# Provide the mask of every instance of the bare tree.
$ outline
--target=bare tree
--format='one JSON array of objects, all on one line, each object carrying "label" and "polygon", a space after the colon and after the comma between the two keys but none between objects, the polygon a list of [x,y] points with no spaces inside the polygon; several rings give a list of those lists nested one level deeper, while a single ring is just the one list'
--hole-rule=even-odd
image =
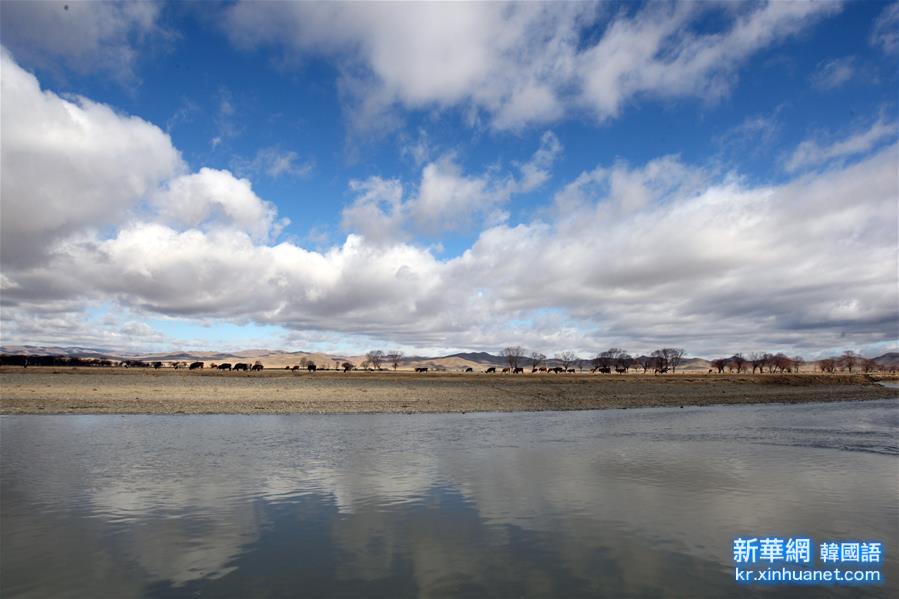
[{"label": "bare tree", "polygon": [[833,373],[836,367],[836,360],[832,358],[826,358],[818,361],[818,365],[821,372]]},{"label": "bare tree", "polygon": [[848,350],[842,353],[842,355],[839,360],[840,366],[847,369],[851,375],[853,368],[859,364],[860,358],[854,351]]},{"label": "bare tree", "polygon": [[641,355],[635,359],[635,363],[641,367],[644,374],[646,373],[648,369],[652,366],[654,362],[654,358],[645,355]]},{"label": "bare tree", "polygon": [[745,357],[740,353],[735,353],[729,360],[729,365],[736,369],[738,374],[744,371],[746,367],[747,361]]},{"label": "bare tree", "polygon": [[392,365],[394,371],[396,371],[400,362],[404,356],[403,352],[396,350],[390,350],[386,355],[387,362]]},{"label": "bare tree", "polygon": [[805,360],[802,356],[796,355],[791,358],[793,366],[793,370],[795,373],[799,373],[801,367],[805,364]]},{"label": "bare tree", "polygon": [[346,372],[347,372],[354,369],[355,365],[351,362],[347,361],[344,361],[341,365],[342,369]]},{"label": "bare tree", "polygon": [[661,349],[655,350],[651,353],[651,357],[655,360],[653,364],[655,368],[660,371],[664,371],[668,369],[669,365],[668,360],[668,354],[667,349]]},{"label": "bare tree", "polygon": [[879,364],[873,359],[863,359],[862,364],[861,362],[861,367],[864,373],[870,373],[875,371],[879,369]]},{"label": "bare tree", "polygon": [[769,366],[769,370],[775,370],[781,373],[783,373],[793,368],[793,360],[783,353],[778,353],[770,358]]},{"label": "bare tree", "polygon": [[615,360],[614,364],[617,369],[622,369],[626,372],[633,366],[634,360],[631,355],[624,350],[619,348],[616,352],[614,359]]},{"label": "bare tree", "polygon": [[615,349],[612,349],[601,352],[595,356],[592,362],[595,368],[610,368],[613,360]]},{"label": "bare tree", "polygon": [[[599,353],[592,361],[594,368],[610,368],[614,365],[617,368],[629,369],[636,361],[624,349],[618,348],[610,348],[610,349]],[[650,365],[648,363],[646,367]]]},{"label": "bare tree", "polygon": [[755,374],[757,369],[764,373],[765,355],[758,352],[754,352],[749,355],[749,362],[751,365],[753,374]]},{"label": "bare tree", "polygon": [[565,351],[555,355],[555,359],[559,361],[564,369],[568,370],[571,366],[573,364],[578,360],[578,355],[574,352],[569,351]]},{"label": "bare tree", "polygon": [[542,353],[538,352],[531,352],[530,358],[532,361],[532,368],[536,369],[546,360],[546,356]]},{"label": "bare tree", "polygon": [[371,350],[366,355],[366,361],[370,367],[376,370],[381,370],[381,365],[384,359],[384,352],[381,350]]},{"label": "bare tree", "polygon": [[685,355],[685,350],[682,348],[666,348],[662,351],[667,351],[669,364],[673,373],[676,372],[676,368],[680,365]]},{"label": "bare tree", "polygon": [[511,346],[505,348],[500,352],[501,356],[505,358],[510,368],[514,369],[520,367],[521,360],[525,356],[526,352],[524,348],[520,346]]}]

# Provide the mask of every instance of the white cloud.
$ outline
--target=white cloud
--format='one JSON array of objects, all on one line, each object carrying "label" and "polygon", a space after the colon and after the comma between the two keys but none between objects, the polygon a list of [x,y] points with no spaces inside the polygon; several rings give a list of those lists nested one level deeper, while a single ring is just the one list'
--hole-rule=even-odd
[{"label": "white cloud", "polygon": [[134,78],[134,65],[138,58],[136,47],[150,34],[161,32],[158,25],[160,6],[157,2],[117,2],[37,1],[12,0],[3,2],[3,17],[0,24],[4,46],[12,50],[19,60],[54,70],[61,64],[80,72],[103,71],[125,82]]},{"label": "white cloud", "polygon": [[362,234],[369,240],[378,241],[408,239],[417,236],[436,237],[443,233],[469,230],[478,217],[492,225],[508,218],[502,207],[514,194],[530,192],[540,187],[550,178],[550,170],[562,150],[559,139],[550,130],[542,135],[539,147],[527,162],[516,165],[518,176],[499,174],[495,168],[477,176],[466,175],[451,152],[424,166],[417,187],[406,199],[400,181],[372,177],[365,181],[352,181],[349,188],[358,196],[343,211],[343,227]]},{"label": "white cloud", "polygon": [[121,116],[107,106],[80,97],[66,99],[40,89],[37,79],[17,65],[4,49],[0,58],[3,76],[0,84],[3,142],[0,146],[0,160],[3,164],[1,242],[3,265],[39,261],[52,241],[84,229],[116,224],[122,221],[141,198],[163,181],[184,170],[180,156],[168,136],[157,127],[136,117]]},{"label": "white cloud", "polygon": [[[564,221],[488,229],[458,263],[465,266],[471,286],[493,290],[499,313],[536,310],[552,306],[566,311],[577,322],[595,324],[600,339],[645,347],[676,341],[694,350],[735,351],[737,342],[746,347],[803,347],[888,337],[895,334],[896,241],[896,150],[894,146],[855,166],[777,187],[745,188],[736,181],[703,185],[699,191],[691,184],[648,188],[653,200],[632,212],[617,215],[605,207],[617,201],[611,184],[587,199]],[[649,173],[673,167],[689,180],[697,177],[688,169],[669,160],[628,171],[618,166],[627,180],[678,179],[674,174]],[[638,198],[648,191],[645,185],[636,188]]]},{"label": "white cloud", "polygon": [[151,349],[161,349],[173,341],[168,337],[124,309],[120,310],[121,315],[130,320],[123,320],[109,313],[99,318],[92,318],[86,315],[79,304],[66,309],[44,311],[33,305],[20,308],[4,306],[2,319],[4,343],[10,338],[24,340],[30,345],[47,346],[58,345],[61,341],[87,348],[111,348],[118,351],[141,352]]},{"label": "white cloud", "polygon": [[897,133],[897,124],[881,118],[866,129],[856,133],[844,139],[827,143],[814,140],[806,140],[797,147],[786,163],[785,167],[788,172],[794,172],[806,168],[818,166],[839,159],[850,158],[870,151],[883,142],[895,141]]},{"label": "white cloud", "polygon": [[872,45],[879,46],[883,52],[890,54],[895,53],[899,48],[899,3],[895,2],[888,2],[872,28],[870,36],[870,42]]},{"label": "white cloud", "polygon": [[455,231],[472,225],[471,219],[475,214],[487,211],[492,207],[504,201],[508,197],[504,191],[496,189],[492,184],[488,176],[474,177],[465,176],[452,155],[448,155],[435,162],[426,165],[423,170],[417,196],[406,205],[417,230],[431,235],[444,231]]},{"label": "white cloud", "polygon": [[[284,45],[289,53],[334,55],[342,62],[342,87],[354,104],[347,114],[372,127],[393,104],[419,110],[458,106],[488,113],[493,127],[505,130],[555,120],[574,110],[586,110],[600,121],[617,116],[627,102],[642,97],[697,97],[707,102],[728,93],[738,69],[752,54],[810,26],[816,19],[840,10],[839,3],[774,2],[736,7],[717,4],[651,4],[636,10],[609,14],[603,5],[576,3],[429,3],[393,5],[375,4],[267,3],[239,2],[228,10],[225,27],[235,44],[246,46],[271,43]],[[692,25],[712,11],[727,24],[720,32],[698,34]],[[603,33],[594,40],[592,35],[597,28]]]},{"label": "white cloud", "polygon": [[283,150],[276,145],[258,150],[253,160],[236,160],[232,161],[233,168],[242,175],[266,175],[273,179],[284,176],[295,177],[304,177],[310,174],[314,167],[314,161],[303,161],[295,151],[289,150]]},{"label": "white cloud", "polygon": [[851,80],[855,75],[855,59],[851,55],[843,58],[834,59],[820,63],[815,71],[810,77],[812,84],[821,89],[828,90],[837,88]]},{"label": "white cloud", "polygon": [[686,166],[675,156],[667,156],[650,161],[641,169],[632,169],[624,163],[619,163],[610,168],[602,167],[581,174],[557,193],[553,201],[560,221],[591,225],[581,219],[584,211],[596,212],[601,218],[610,218],[642,210],[653,204],[665,203],[676,197],[682,198],[700,191],[708,184],[709,174]]},{"label": "white cloud", "polygon": [[363,181],[350,181],[350,190],[357,195],[352,204],[342,211],[342,224],[345,229],[358,232],[371,241],[378,243],[403,239],[407,234],[403,231],[405,212],[402,200],[403,194],[402,184],[396,179],[386,180],[379,177],[372,177]]},{"label": "white cloud", "polygon": [[784,2],[768,2],[753,10],[738,11],[730,27],[722,32],[697,36],[688,25],[702,13],[706,5],[696,4],[652,5],[631,19],[617,19],[609,27],[598,44],[581,55],[580,77],[583,82],[582,100],[594,110],[600,119],[618,115],[624,102],[640,95],[655,95],[671,97],[697,97],[708,100],[721,96],[730,89],[736,70],[751,54],[806,27],[817,17],[839,10],[838,3]]},{"label": "white cloud", "polygon": [[[756,348],[793,350],[884,341],[895,327],[896,146],[851,167],[773,187],[743,187],[736,179],[716,184],[671,157],[635,169],[623,164],[597,170],[589,177],[594,184],[576,212],[552,222],[493,227],[482,232],[477,242],[461,257],[439,261],[428,250],[397,242],[378,244],[351,234],[343,245],[323,252],[311,252],[290,243],[261,245],[234,229],[184,230],[144,222],[126,226],[111,239],[65,244],[38,270],[8,273],[19,286],[4,298],[24,303],[43,301],[40,295],[103,299],[112,298],[141,312],[276,324],[301,330],[339,331],[415,346],[493,349],[514,340],[550,352],[569,347],[587,353],[615,344],[640,351],[675,342],[696,353],[737,351]],[[610,206],[631,206],[617,214]],[[559,317],[538,316],[550,309]]]},{"label": "white cloud", "polygon": [[521,179],[517,186],[517,191],[528,192],[538,188],[550,179],[550,170],[562,152],[562,146],[556,135],[550,130],[542,134],[540,146],[529,161],[520,165]]},{"label": "white cloud", "polygon": [[[469,176],[449,157],[425,165],[419,185],[405,186],[400,180],[373,178],[351,184],[358,197],[344,212],[344,222],[353,232],[339,245],[318,252],[277,240],[278,220],[275,208],[255,195],[249,182],[211,168],[187,175],[169,138],[156,127],[86,100],[68,101],[39,89],[36,80],[3,56],[3,210],[2,329],[5,343],[28,341],[28,331],[78,344],[78,316],[89,306],[110,303],[140,316],[159,315],[280,325],[289,329],[340,332],[407,346],[491,349],[516,341],[549,353],[568,348],[588,353],[616,344],[638,352],[674,343],[698,354],[762,349],[809,350],[850,344],[858,348],[888,341],[896,331],[897,147],[894,143],[847,166],[839,162],[776,186],[749,186],[736,174],[723,175],[667,155],[637,166],[620,162],[588,170],[562,189],[542,220],[488,226],[464,254],[447,260],[403,239],[422,224],[446,229],[501,208],[510,195],[543,183],[560,148],[549,134],[528,163],[513,166],[514,177],[497,168]],[[873,150],[874,143],[844,142],[806,155],[832,158]],[[118,325],[118,334],[159,340],[131,317]],[[443,214],[449,222],[419,223],[419,214]]]},{"label": "white cloud", "polygon": [[206,230],[223,227],[230,227],[247,234],[256,241],[268,241],[276,236],[289,221],[276,221],[277,211],[274,205],[258,198],[252,190],[249,180],[235,178],[228,172],[203,167],[198,173],[177,177],[167,182],[164,188],[153,194],[151,202],[162,220],[180,227],[199,228]]},{"label": "white cloud", "polygon": [[404,143],[401,148],[400,153],[405,157],[410,157],[416,166],[420,166],[430,159],[432,151],[431,144],[426,130],[419,128],[416,140],[412,141],[407,138],[404,139]]}]

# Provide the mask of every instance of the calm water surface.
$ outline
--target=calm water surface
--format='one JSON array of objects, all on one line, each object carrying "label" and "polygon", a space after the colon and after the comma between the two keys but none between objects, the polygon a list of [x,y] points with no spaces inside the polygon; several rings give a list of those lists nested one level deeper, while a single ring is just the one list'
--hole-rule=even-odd
[{"label": "calm water surface", "polygon": [[[857,403],[503,414],[312,416],[11,416],[0,419],[0,593],[4,597],[261,596],[439,596],[552,597],[898,596],[899,401]],[[884,586],[862,588],[744,588],[733,583],[732,538],[746,534],[841,539],[882,539],[885,543]]]}]

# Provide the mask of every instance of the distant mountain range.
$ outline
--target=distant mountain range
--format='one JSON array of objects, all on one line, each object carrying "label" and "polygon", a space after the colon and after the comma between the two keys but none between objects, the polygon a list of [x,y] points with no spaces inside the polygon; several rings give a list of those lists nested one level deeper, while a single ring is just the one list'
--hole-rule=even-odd
[{"label": "distant mountain range", "polygon": [[888,352],[874,359],[882,368],[891,369],[899,369],[899,352]]},{"label": "distant mountain range", "polygon": [[[0,345],[0,355],[60,356],[116,360],[123,359],[170,362],[176,361],[237,362],[261,361],[266,367],[275,368],[298,364],[304,359],[320,366],[332,366],[348,360],[358,366],[366,360],[365,355],[338,355],[315,352],[293,351],[294,352],[263,349],[251,349],[232,352],[198,351],[186,351],[151,353],[121,352],[97,348],[23,345]],[[479,368],[506,365],[505,357],[484,352],[462,352],[443,356],[406,356],[401,361],[401,368],[427,367],[439,370],[460,370],[468,367]],[[710,362],[702,357],[684,358],[678,369],[684,371],[705,371],[711,367]],[[874,359],[880,366],[886,368],[899,368],[899,352],[888,352]],[[559,361],[549,357],[545,365],[551,367],[559,365]],[[532,361],[525,356],[523,363],[529,367]],[[589,360],[585,360],[584,367],[589,367]],[[385,362],[381,367],[391,367]]]}]

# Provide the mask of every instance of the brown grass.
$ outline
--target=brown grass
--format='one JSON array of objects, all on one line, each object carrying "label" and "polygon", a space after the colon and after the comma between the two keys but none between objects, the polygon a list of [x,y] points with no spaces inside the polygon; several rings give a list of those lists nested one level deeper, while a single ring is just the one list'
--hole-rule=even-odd
[{"label": "brown grass", "polygon": [[0,414],[41,413],[332,413],[560,410],[779,402],[789,403],[897,398],[899,391],[874,384],[872,378],[861,375],[709,375],[705,374],[647,375],[538,374],[512,375],[474,373],[344,372],[293,373],[283,370],[269,370],[259,373],[172,370],[33,367],[0,367]]}]

